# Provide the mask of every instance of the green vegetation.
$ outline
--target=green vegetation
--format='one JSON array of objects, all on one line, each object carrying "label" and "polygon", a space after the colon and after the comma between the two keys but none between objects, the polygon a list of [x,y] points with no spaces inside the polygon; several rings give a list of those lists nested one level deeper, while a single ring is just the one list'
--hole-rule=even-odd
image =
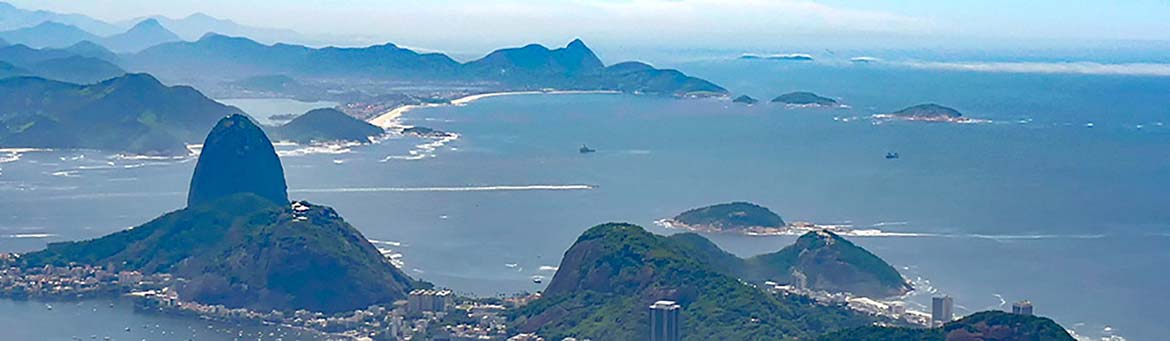
[{"label": "green vegetation", "polygon": [[721,229],[740,229],[754,227],[783,227],[785,223],[781,217],[767,208],[755,204],[744,202],[734,202],[730,203],[719,204],[686,211],[673,218],[674,221],[691,226],[710,227]]},{"label": "green vegetation", "polygon": [[776,103],[777,102],[786,104],[801,105],[833,106],[839,104],[836,100],[829,98],[820,96],[810,92],[793,92],[781,95],[773,99],[772,102]]},{"label": "green vegetation", "polygon": [[147,74],[128,74],[123,76],[88,85],[79,85],[33,77],[17,77],[0,80],[0,129],[0,147],[80,148],[89,148],[147,154],[183,155],[188,153],[185,144],[200,141],[209,128],[219,119],[238,110],[218,103],[205,97],[193,88],[181,86],[168,87]]},{"label": "green vegetation", "polygon": [[326,108],[312,110],[295,118],[284,125],[270,129],[274,138],[278,140],[288,140],[300,143],[339,141],[369,142],[371,137],[375,137],[384,133],[384,129],[357,119],[335,109]]},{"label": "green vegetation", "polygon": [[635,340],[648,338],[648,306],[656,300],[665,299],[675,300],[682,305],[683,335],[687,340],[726,340],[802,338],[841,328],[868,324],[871,320],[840,307],[825,307],[798,299],[773,296],[730,275],[727,270],[697,255],[710,249],[692,235],[678,238],[664,237],[651,234],[637,226],[625,224],[604,224],[587,230],[567,252],[544,297],[517,311],[513,317],[516,327],[523,331],[535,331],[549,339],[559,339],[570,336],[603,340]]},{"label": "green vegetation", "polygon": [[288,311],[299,309],[326,312],[346,311],[405,298],[405,294],[414,284],[406,275],[392,265],[355,229],[343,220],[331,208],[300,202],[301,212],[248,193],[240,193],[197,206],[169,213],[143,225],[93,240],[50,244],[46,250],[26,254],[20,259],[27,266],[76,263],[107,266],[117,270],[135,270],[147,273],[168,273],[187,279],[186,284],[178,288],[181,296],[198,302],[267,311],[273,309]]},{"label": "green vegetation", "polygon": [[973,341],[992,340],[1030,340],[1040,341],[1075,340],[1063,327],[1050,319],[1042,317],[1015,314],[999,311],[985,311],[973,314],[956,321],[949,322],[940,328],[921,329],[869,326],[843,330],[827,334],[817,338],[824,341],[837,340],[863,341],[892,340],[969,340]]},{"label": "green vegetation", "polygon": [[773,253],[760,255],[747,259],[747,277],[772,280],[780,282],[792,282],[805,281],[805,287],[834,292],[849,292],[859,295],[873,297],[883,297],[899,295],[912,289],[894,268],[877,256],[841,237],[829,231],[820,231],[803,234],[794,244]]},{"label": "green vegetation", "polygon": [[[774,281],[781,283],[799,284],[806,288],[834,292],[848,292],[858,295],[872,297],[884,297],[900,295],[912,289],[895,269],[877,256],[831,232],[822,231],[805,233],[794,244],[774,253],[755,256],[745,260],[726,253],[702,237],[691,234],[672,235],[697,254],[740,278],[753,282]],[[786,226],[781,217],[765,207],[745,202],[733,202],[689,210],[673,218],[671,222],[710,231],[724,231],[759,227],[780,228]]]}]

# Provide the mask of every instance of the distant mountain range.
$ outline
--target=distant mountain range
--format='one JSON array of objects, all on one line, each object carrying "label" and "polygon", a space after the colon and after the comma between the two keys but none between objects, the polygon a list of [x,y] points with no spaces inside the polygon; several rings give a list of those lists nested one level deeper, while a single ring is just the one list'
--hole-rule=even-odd
[{"label": "distant mountain range", "polygon": [[245,36],[258,41],[270,44],[280,42],[305,42],[310,40],[294,30],[257,27],[239,24],[231,20],[216,18],[203,13],[195,13],[188,16],[177,19],[161,16],[153,16],[128,20],[118,23],[119,26],[128,26],[146,19],[156,20],[164,27],[175,33],[183,40],[194,41],[209,33],[217,33],[232,36]]},{"label": "distant mountain range", "polygon": [[124,28],[80,14],[66,14],[40,10],[27,10],[18,8],[6,2],[0,2],[0,31],[6,31],[35,26],[48,21],[56,22],[75,26],[98,35],[110,35],[124,30]]},{"label": "distant mountain range", "polygon": [[[158,15],[130,19],[118,22],[110,23],[80,14],[66,14],[49,11],[20,9],[6,2],[0,2],[0,31],[10,31],[29,28],[50,22],[73,27],[91,36],[103,37],[119,34],[147,20],[155,21],[177,36],[175,40],[195,40],[208,33],[215,32],[228,35],[249,37],[266,43],[287,42],[298,42],[305,43],[313,40],[293,30],[257,27],[240,24],[231,20],[216,18],[203,13],[196,13],[177,19]],[[61,45],[46,45],[37,47],[64,47],[77,41]]]},{"label": "distant mountain range", "polygon": [[62,48],[84,42],[90,42],[99,44],[111,50],[121,52],[134,52],[162,43],[182,40],[178,36],[165,28],[156,19],[145,19],[123,32],[107,36],[98,36],[75,26],[60,23],[52,21],[45,21],[35,26],[0,32],[0,38],[5,40],[12,44],[21,44],[36,48]]},{"label": "distant mountain range", "polygon": [[197,143],[204,134],[204,129],[225,115],[240,112],[236,108],[223,105],[205,97],[193,88],[181,86],[169,87],[147,74],[130,74],[89,85],[81,85],[56,81],[35,77],[20,77],[0,79],[0,132],[0,146],[56,148],[87,148],[129,152],[143,154],[187,154],[186,143]]},{"label": "distant mountain range", "polygon": [[551,49],[535,44],[523,47],[497,50],[478,60],[462,63],[440,53],[419,53],[391,44],[386,44],[360,48],[314,48],[287,44],[265,45],[247,38],[209,34],[196,41],[161,44],[124,57],[129,68],[158,75],[165,79],[207,79],[238,80],[251,77],[280,75],[305,78],[315,77],[433,81],[494,82],[507,89],[538,89],[549,88],[587,90],[618,90],[626,92],[680,96],[724,95],[727,91],[718,85],[671,70],[656,69],[644,63],[628,62],[607,67],[581,40],[575,40],[563,48]]},{"label": "distant mountain range", "polygon": [[83,42],[63,49],[36,49],[23,45],[14,45],[0,46],[0,61],[19,69],[19,71],[6,71],[0,70],[0,78],[16,76],[34,76],[67,82],[85,84],[93,83],[124,75],[125,71],[115,64],[118,60],[117,56],[105,49],[92,43]]}]

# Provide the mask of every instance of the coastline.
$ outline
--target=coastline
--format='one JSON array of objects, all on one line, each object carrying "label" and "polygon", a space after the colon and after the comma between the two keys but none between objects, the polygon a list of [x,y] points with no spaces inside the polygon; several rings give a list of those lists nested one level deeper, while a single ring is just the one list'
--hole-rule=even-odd
[{"label": "coastline", "polygon": [[544,91],[535,90],[531,91],[510,91],[485,93],[469,95],[452,100],[448,103],[431,103],[401,106],[388,111],[370,120],[369,123],[387,129],[395,129],[408,128],[400,123],[399,118],[406,113],[413,109],[429,107],[454,106],[462,106],[481,99],[492,97],[522,95],[557,95],[580,94],[621,94],[621,91],[611,90],[562,90]]}]

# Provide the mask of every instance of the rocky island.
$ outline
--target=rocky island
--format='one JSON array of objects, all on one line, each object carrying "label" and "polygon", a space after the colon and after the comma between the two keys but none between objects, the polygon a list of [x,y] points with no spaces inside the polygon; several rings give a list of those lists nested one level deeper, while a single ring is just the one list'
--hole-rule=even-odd
[{"label": "rocky island", "polygon": [[842,106],[838,101],[809,92],[791,92],[776,97],[770,102],[775,103],[781,103],[793,107],[812,107],[816,108],[835,107],[840,107]]},{"label": "rocky island", "polygon": [[289,312],[300,309],[330,313],[364,308],[373,304],[388,304],[404,298],[415,282],[397,268],[333,209],[303,201],[288,201],[281,163],[270,142],[261,129],[244,115],[231,115],[219,121],[208,136],[191,183],[187,207],[170,213],[139,226],[91,240],[50,244],[45,250],[23,254],[18,261],[26,268],[75,264],[108,267],[107,272],[136,271],[146,275],[166,274],[183,279],[173,288],[182,300],[262,311],[276,310]]},{"label": "rocky island", "polygon": [[987,122],[986,120],[974,119],[963,116],[958,110],[948,107],[932,103],[927,103],[908,107],[893,113],[874,115],[875,119],[914,121],[955,123],[980,123]]},{"label": "rocky island", "polygon": [[416,126],[412,126],[401,130],[401,134],[423,138],[440,139],[456,136],[452,133],[426,127]]},{"label": "rocky island", "polygon": [[666,221],[674,227],[678,227],[698,232],[740,232],[755,229],[778,229],[787,225],[780,216],[765,207],[746,202],[732,202],[730,203],[718,204],[690,210],[684,212]]},{"label": "rocky island", "polygon": [[733,103],[740,103],[750,105],[754,104],[758,102],[758,100],[750,96],[746,95],[742,95],[737,97],[732,100]]},{"label": "rocky island", "polygon": [[824,230],[840,233],[848,233],[853,232],[847,226],[837,225],[819,225],[807,222],[798,222],[786,223],[779,215],[767,208],[759,205],[747,202],[732,202],[691,209],[671,218],[658,220],[656,223],[667,228],[681,229],[694,232],[707,233],[728,233],[755,236],[786,235],[800,235],[808,232]]}]

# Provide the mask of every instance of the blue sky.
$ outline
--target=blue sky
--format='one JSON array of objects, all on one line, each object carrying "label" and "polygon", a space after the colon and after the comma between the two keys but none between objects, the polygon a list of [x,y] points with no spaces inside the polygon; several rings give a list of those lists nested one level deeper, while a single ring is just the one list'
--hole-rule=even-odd
[{"label": "blue sky", "polygon": [[407,45],[457,51],[479,51],[490,47],[535,42],[559,45],[575,37],[614,47],[766,49],[781,46],[808,46],[838,48],[891,46],[909,48],[992,48],[1036,44],[1044,46],[1073,47],[1089,42],[1105,42],[1121,40],[1170,41],[1170,0],[1084,1],[1031,0],[1027,1],[975,0],[944,1],[838,0],[589,0],[544,1],[508,0],[499,1],[469,0],[399,1],[383,0],[178,0],[156,1],[124,0],[7,0],[19,7],[81,13],[112,21],[153,14],[181,17],[198,11],[252,25],[288,28],[312,35],[337,37],[339,41],[375,42],[392,41]]}]

